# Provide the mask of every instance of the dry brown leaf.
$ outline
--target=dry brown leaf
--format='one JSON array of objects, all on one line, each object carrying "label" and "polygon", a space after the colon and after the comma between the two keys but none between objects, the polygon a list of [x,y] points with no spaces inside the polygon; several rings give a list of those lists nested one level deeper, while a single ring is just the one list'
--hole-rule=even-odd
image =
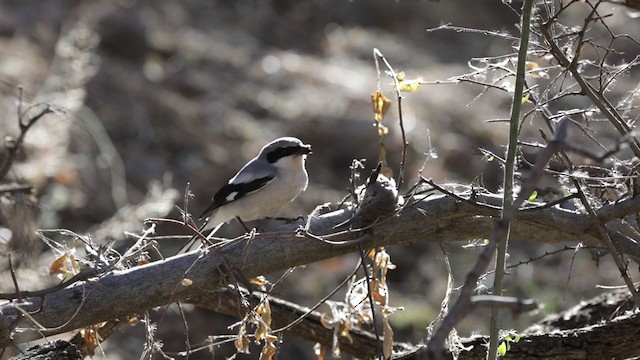
[{"label": "dry brown leaf", "polygon": [[67,254],[65,254],[60,257],[53,261],[53,262],[50,267],[50,275],[59,274],[63,274],[67,272],[68,272],[68,259]]},{"label": "dry brown leaf", "polygon": [[260,358],[260,360],[271,360],[277,355],[278,351],[276,344],[278,341],[278,337],[273,335],[268,335],[266,339],[265,343],[261,351]]},{"label": "dry brown leaf", "polygon": [[256,312],[262,319],[258,323],[255,334],[255,342],[259,344],[261,340],[266,339],[270,336],[269,333],[271,330],[271,311],[269,301],[265,300],[257,307]]},{"label": "dry brown leaf", "polygon": [[316,343],[314,346],[314,352],[316,356],[316,360],[326,360],[326,356],[327,348],[321,344],[320,343]]},{"label": "dry brown leaf", "polygon": [[390,256],[382,246],[380,249],[379,247],[374,261],[373,268],[374,272],[374,276],[378,274],[382,284],[386,285],[386,281],[387,275],[388,270],[391,270],[396,268],[394,264],[390,261]]},{"label": "dry brown leaf", "polygon": [[90,326],[79,330],[82,338],[82,346],[81,351],[84,355],[93,356],[95,355],[95,350],[99,345],[99,341],[100,339],[97,330],[95,326]]},{"label": "dry brown leaf", "polygon": [[372,279],[371,282],[371,294],[372,296],[374,301],[382,305],[387,305],[387,296],[388,294],[386,285],[382,284],[380,280],[378,279]]},{"label": "dry brown leaf", "polygon": [[267,279],[263,276],[261,275],[250,279],[249,281],[250,283],[259,287],[263,290],[265,290],[265,286],[269,283]]},{"label": "dry brown leaf", "polygon": [[249,352],[249,345],[250,341],[248,337],[246,335],[246,327],[244,323],[240,326],[240,327],[239,331],[234,342],[235,347],[238,352],[248,354]]},{"label": "dry brown leaf", "polygon": [[78,263],[74,255],[69,253],[66,253],[54,260],[50,267],[50,275],[61,275],[65,280],[70,278],[79,273],[79,268]]}]

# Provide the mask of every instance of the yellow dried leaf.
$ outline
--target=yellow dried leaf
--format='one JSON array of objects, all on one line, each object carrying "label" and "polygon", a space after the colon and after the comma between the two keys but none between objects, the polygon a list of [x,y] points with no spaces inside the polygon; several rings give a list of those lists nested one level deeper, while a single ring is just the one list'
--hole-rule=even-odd
[{"label": "yellow dried leaf", "polygon": [[532,71],[540,68],[539,64],[535,62],[531,61],[527,61],[525,64],[525,69],[528,71]]},{"label": "yellow dried leaf", "polygon": [[527,61],[525,65],[526,73],[533,78],[541,78],[548,79],[549,77],[548,73],[540,68],[540,66],[538,63],[531,61]]},{"label": "yellow dried leaf", "polygon": [[377,126],[378,136],[380,137],[385,135],[388,134],[389,130],[388,127],[385,126],[381,124],[378,124]]},{"label": "yellow dried leaf", "polygon": [[371,94],[371,99],[373,107],[374,117],[375,122],[378,124],[380,123],[389,109],[391,105],[391,100],[382,94],[381,91],[377,91]]},{"label": "yellow dried leaf", "polygon": [[185,287],[190,286],[193,284],[193,280],[186,278],[185,278],[181,280],[181,285]]},{"label": "yellow dried leaf", "polygon": [[421,85],[421,79],[413,79],[415,80],[411,80],[403,81],[399,82],[400,91],[407,92],[414,92],[420,89]]},{"label": "yellow dried leaf", "polygon": [[400,72],[396,73],[396,79],[398,83],[398,90],[405,92],[414,92],[418,90],[421,86],[422,78],[411,79],[407,79],[404,70]]},{"label": "yellow dried leaf", "polygon": [[261,275],[259,276],[258,276],[249,280],[251,284],[258,286],[263,289],[269,283],[267,279],[263,276]]}]

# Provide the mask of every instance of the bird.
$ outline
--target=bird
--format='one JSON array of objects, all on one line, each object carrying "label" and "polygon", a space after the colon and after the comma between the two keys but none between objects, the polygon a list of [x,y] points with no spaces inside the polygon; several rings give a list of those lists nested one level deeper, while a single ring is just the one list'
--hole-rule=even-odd
[{"label": "bird", "polygon": [[242,221],[251,221],[279,215],[282,209],[307,188],[308,184],[308,175],[305,165],[307,155],[312,153],[311,146],[294,137],[282,137],[272,141],[264,146],[256,157],[252,159],[245,165],[223,186],[216,192],[209,207],[204,210],[199,219],[205,219],[205,224],[200,228],[201,234],[211,230],[207,239],[217,232],[221,226],[233,219],[238,218]]}]

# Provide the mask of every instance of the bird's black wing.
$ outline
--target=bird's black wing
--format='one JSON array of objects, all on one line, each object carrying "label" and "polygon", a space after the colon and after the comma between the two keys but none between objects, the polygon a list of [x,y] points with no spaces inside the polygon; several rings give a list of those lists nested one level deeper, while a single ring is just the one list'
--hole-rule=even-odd
[{"label": "bird's black wing", "polygon": [[202,219],[209,215],[212,211],[221,206],[237,200],[252,192],[261,189],[273,180],[274,176],[266,176],[243,183],[229,183],[224,186],[214,195],[212,204],[204,211],[200,217]]}]

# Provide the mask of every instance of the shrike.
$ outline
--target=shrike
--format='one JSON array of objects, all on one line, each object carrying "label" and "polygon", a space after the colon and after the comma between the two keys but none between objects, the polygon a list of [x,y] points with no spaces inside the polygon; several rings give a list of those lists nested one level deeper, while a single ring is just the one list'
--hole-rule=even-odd
[{"label": "shrike", "polygon": [[205,224],[201,229],[202,233],[213,228],[208,238],[213,234],[225,223],[235,218],[245,221],[257,220],[278,215],[283,207],[295,199],[308,186],[308,176],[305,166],[306,155],[311,154],[311,146],[294,137],[281,137],[264,146],[258,155],[250,161],[214,195],[212,204],[201,214],[200,219],[208,217]]}]

